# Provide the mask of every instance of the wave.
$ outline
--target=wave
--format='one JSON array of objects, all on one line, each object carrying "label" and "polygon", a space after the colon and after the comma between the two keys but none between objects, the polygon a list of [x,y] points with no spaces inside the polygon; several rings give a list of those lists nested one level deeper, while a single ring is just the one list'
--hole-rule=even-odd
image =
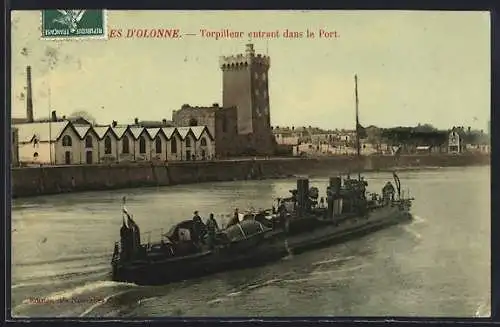
[{"label": "wave", "polygon": [[337,263],[341,263],[347,261],[349,261],[355,258],[355,256],[346,256],[348,257],[335,258],[327,260],[315,262],[311,264],[314,266],[317,266],[326,264]]},{"label": "wave", "polygon": [[[100,273],[106,271],[110,271],[110,267],[108,263],[103,263],[99,265],[92,264],[92,265],[82,265],[70,267],[64,267],[58,271],[53,266],[45,267],[48,268],[43,270],[41,266],[38,270],[28,269],[26,274],[22,274],[22,278],[16,278],[15,283],[20,283],[28,281],[37,281],[52,280],[57,279],[62,280],[72,278],[76,276],[80,276],[91,275],[96,273]],[[13,270],[13,274],[16,276],[18,276],[22,273]]]},{"label": "wave", "polygon": [[[12,290],[16,289],[32,287],[38,287],[42,286],[72,283],[88,281],[89,277],[88,275],[92,275],[93,278],[103,277],[110,274],[108,269],[104,270],[103,270],[96,274],[91,272],[87,273],[71,273],[59,275],[54,275],[50,277],[52,278],[60,276],[63,276],[63,280],[59,281],[52,279],[48,279],[44,278],[38,281],[32,281],[32,278],[28,279],[30,282],[19,281],[12,285],[11,288]],[[80,278],[73,278],[76,276],[83,276]],[[73,277],[70,280],[69,277]]]},{"label": "wave", "polygon": [[83,260],[84,259],[100,259],[108,257],[111,258],[111,256],[109,252],[108,253],[92,254],[84,254],[58,258],[59,259],[45,260],[31,261],[15,263],[15,265],[20,267],[29,266],[36,266],[43,265],[60,263],[64,263]]},{"label": "wave", "polygon": [[117,297],[121,295],[129,292],[131,290],[126,290],[108,296],[92,305],[79,315],[79,317],[85,317],[96,309],[107,303],[110,299]]},{"label": "wave", "polygon": [[417,240],[420,241],[422,238],[421,234],[416,231],[408,226],[403,226],[403,229],[410,234]]}]

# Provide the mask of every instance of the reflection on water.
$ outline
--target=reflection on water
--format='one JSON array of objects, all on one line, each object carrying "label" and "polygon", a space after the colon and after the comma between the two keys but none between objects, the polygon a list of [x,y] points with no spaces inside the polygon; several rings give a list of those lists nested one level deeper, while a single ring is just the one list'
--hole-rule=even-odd
[{"label": "reflection on water", "polygon": [[[70,194],[14,200],[12,211],[12,307],[14,316],[65,316],[134,317],[178,315],[195,316],[219,315],[232,316],[384,315],[469,316],[488,316],[490,309],[490,178],[489,167],[451,168],[399,173],[404,189],[409,188],[416,199],[413,210],[416,216],[414,224],[393,227],[351,242],[292,257],[265,267],[229,272],[194,280],[157,287],[149,287],[109,281],[110,259],[114,241],[119,237],[121,197],[127,195],[127,205],[143,231],[170,227],[175,222],[191,217],[194,210],[198,210],[206,218],[211,211],[218,217],[237,208],[271,207],[273,198],[287,196],[295,184],[294,180],[230,182]],[[390,174],[366,174],[370,190],[379,192]],[[323,193],[328,179],[311,180]],[[44,299],[43,303],[32,303],[35,297]]]}]

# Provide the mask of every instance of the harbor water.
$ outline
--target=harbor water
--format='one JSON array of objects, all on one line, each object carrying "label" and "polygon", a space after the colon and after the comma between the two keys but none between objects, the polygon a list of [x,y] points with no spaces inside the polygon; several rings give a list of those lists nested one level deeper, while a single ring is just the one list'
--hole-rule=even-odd
[{"label": "harbor water", "polygon": [[[490,167],[468,167],[464,168],[441,168],[399,172],[403,190],[410,189],[410,195],[416,198],[413,208],[415,221],[410,224],[390,227],[361,238],[315,251],[289,257],[264,267],[228,272],[158,287],[140,286],[110,281],[110,259],[121,224],[121,198],[127,196],[127,207],[141,228],[141,232],[170,228],[175,222],[191,218],[195,209],[205,218],[212,211],[217,219],[237,208],[270,208],[275,197],[286,197],[295,185],[295,179],[228,182],[67,194],[13,200],[12,208],[12,266],[11,312],[13,317],[133,317],[200,316],[374,316],[486,317],[490,314]],[[386,181],[393,179],[390,173],[364,174],[369,183],[368,190],[379,192]],[[324,193],[329,176],[310,180]]]}]

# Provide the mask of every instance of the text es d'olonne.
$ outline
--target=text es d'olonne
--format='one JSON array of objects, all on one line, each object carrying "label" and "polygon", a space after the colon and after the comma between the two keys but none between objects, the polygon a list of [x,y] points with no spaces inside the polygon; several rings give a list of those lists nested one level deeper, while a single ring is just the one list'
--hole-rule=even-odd
[{"label": "text es d'olonne", "polygon": [[201,29],[196,33],[187,33],[183,32],[179,29],[167,28],[129,28],[125,29],[115,28],[111,28],[108,34],[109,38],[150,38],[177,39],[188,36],[196,36],[207,39],[221,40],[226,39],[262,38],[271,39],[276,39],[280,38],[287,39],[310,38],[329,39],[337,39],[341,35],[335,30],[319,29],[315,31],[307,29],[306,31],[296,31],[288,29],[269,31],[252,31],[248,32],[236,31],[228,29],[213,30]]}]

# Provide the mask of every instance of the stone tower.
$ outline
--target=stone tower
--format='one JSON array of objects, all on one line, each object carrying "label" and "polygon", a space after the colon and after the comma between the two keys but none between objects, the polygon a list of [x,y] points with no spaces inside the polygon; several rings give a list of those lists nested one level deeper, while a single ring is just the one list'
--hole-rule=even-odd
[{"label": "stone tower", "polygon": [[274,153],[274,140],[271,129],[269,103],[268,73],[270,66],[270,58],[264,55],[256,54],[252,44],[247,44],[245,54],[241,54],[229,56],[224,56],[220,58],[220,64],[223,74],[223,107],[237,107],[237,128],[242,148],[245,147],[247,152],[266,155]]}]

